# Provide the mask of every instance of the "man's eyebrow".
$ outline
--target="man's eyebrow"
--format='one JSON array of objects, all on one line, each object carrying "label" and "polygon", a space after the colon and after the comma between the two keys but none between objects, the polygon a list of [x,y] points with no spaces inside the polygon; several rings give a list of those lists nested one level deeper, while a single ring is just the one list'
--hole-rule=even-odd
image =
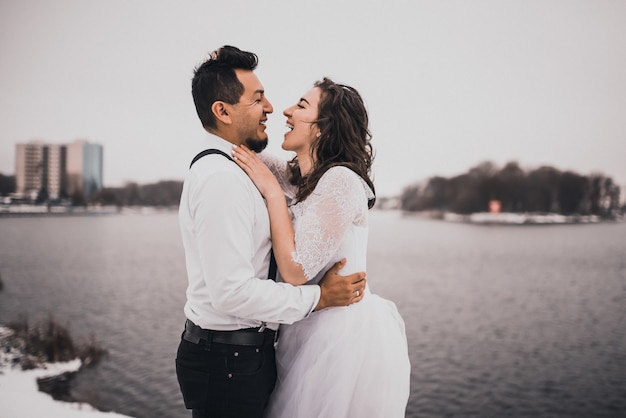
[{"label": "man's eyebrow", "polygon": [[302,98],[300,98],[300,102],[302,102],[302,101],[310,105],[310,104],[306,99]]}]

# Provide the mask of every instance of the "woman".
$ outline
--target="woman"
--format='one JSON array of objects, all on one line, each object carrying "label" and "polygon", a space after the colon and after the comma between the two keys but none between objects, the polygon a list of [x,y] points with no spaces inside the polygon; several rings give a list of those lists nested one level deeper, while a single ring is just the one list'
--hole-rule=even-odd
[{"label": "woman", "polygon": [[[319,82],[294,105],[284,111],[289,129],[281,148],[297,153],[290,163],[263,156],[263,161],[246,147],[235,147],[232,155],[254,182],[266,200],[269,212],[274,253],[282,280],[296,285],[319,282],[325,271],[337,261],[346,258],[347,262],[340,275],[365,270],[368,228],[367,212],[375,202],[374,187],[369,176],[372,158],[367,112],[361,97],[355,89],[325,79]],[[267,411],[267,417],[404,417],[409,391],[410,367],[403,321],[394,304],[373,294],[366,288],[363,300],[349,306],[322,310],[295,324],[281,327],[281,335],[277,350],[278,380]],[[288,209],[285,196],[295,199]]]}]

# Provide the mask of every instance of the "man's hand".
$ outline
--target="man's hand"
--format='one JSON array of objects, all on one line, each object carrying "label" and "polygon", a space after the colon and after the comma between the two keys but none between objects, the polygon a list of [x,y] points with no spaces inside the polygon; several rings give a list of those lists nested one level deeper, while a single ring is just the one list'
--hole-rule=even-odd
[{"label": "man's hand", "polygon": [[341,276],[336,273],[346,264],[346,259],[342,259],[326,272],[319,284],[321,288],[321,294],[320,299],[315,309],[317,311],[328,307],[337,306],[346,306],[358,302],[363,298],[366,282],[366,275],[363,271],[346,276]]}]

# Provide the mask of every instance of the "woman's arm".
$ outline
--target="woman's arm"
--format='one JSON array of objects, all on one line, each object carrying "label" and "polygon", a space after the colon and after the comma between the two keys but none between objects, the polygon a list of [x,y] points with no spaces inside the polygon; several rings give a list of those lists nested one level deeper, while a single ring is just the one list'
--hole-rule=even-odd
[{"label": "woman's arm", "polygon": [[257,155],[244,146],[233,146],[232,154],[236,162],[248,175],[266,200],[269,214],[273,249],[278,268],[284,281],[291,284],[298,285],[306,283],[308,280],[305,275],[302,265],[295,262],[291,256],[296,250],[294,232],[283,191],[277,179]]}]

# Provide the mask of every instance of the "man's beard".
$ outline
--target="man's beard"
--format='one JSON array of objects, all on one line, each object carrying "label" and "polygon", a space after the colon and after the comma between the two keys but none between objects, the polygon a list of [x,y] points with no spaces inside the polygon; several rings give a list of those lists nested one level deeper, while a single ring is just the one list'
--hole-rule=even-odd
[{"label": "man's beard", "polygon": [[249,138],[244,141],[245,144],[248,148],[256,153],[259,153],[265,149],[268,144],[268,140],[267,138],[263,140],[258,140]]}]

